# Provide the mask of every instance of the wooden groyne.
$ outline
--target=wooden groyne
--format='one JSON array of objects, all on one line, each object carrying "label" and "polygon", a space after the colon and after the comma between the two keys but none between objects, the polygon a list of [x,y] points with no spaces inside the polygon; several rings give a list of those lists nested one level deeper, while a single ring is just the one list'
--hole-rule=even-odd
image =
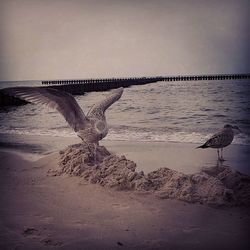
[{"label": "wooden groyne", "polygon": [[[139,85],[151,83],[156,82],[161,79],[157,77],[147,78],[142,77],[139,81],[138,78],[134,78],[112,79],[98,79],[76,80],[60,80],[42,81],[42,86],[38,87],[45,88],[52,88],[65,91],[74,95],[82,95],[87,92],[98,91],[105,91],[116,88],[120,87],[124,87],[124,88],[128,87],[132,85]],[[0,89],[0,107],[26,104],[27,102],[11,96],[6,95]]]},{"label": "wooden groyne", "polygon": [[62,90],[70,93],[74,95],[80,95],[84,93],[84,92],[101,91],[105,91],[116,88],[123,87],[125,88],[134,85],[142,85],[150,83],[153,83],[161,80],[163,78],[157,77],[152,77],[148,78],[144,77],[146,78],[122,78],[100,79],[96,79],[74,80],[58,80],[46,81],[42,81],[42,85],[47,87],[48,88],[53,88]]},{"label": "wooden groyne", "polygon": [[[159,76],[155,77],[119,78],[82,79],[64,80],[44,80],[41,82],[42,84],[41,88],[53,88],[65,91],[70,93],[74,95],[82,95],[86,92],[99,91],[104,91],[109,90],[114,88],[123,87],[125,88],[134,85],[140,85],[162,81],[168,82],[177,81],[199,81],[232,80],[250,80],[250,74],[218,74],[216,75],[190,75],[182,76],[184,75],[176,76]],[[16,105],[20,105],[26,103],[26,102],[16,98],[5,95],[0,89],[0,107],[7,106]]]},{"label": "wooden groyne", "polygon": [[207,81],[214,80],[235,80],[250,79],[250,74],[229,74],[227,75],[200,75],[178,76],[164,76],[166,77],[160,76],[155,77],[125,78],[117,78],[95,79],[84,79],[62,80],[48,80],[42,81],[42,85],[48,87],[59,89],[70,93],[74,95],[80,95],[85,92],[100,91],[104,91],[120,87],[128,87],[132,85],[140,85],[162,81],[168,82],[177,81],[192,81],[209,80]]},{"label": "wooden groyne", "polygon": [[170,77],[172,76],[164,77],[163,76],[163,81],[199,81],[203,80],[204,81],[209,80],[207,81],[222,80],[244,80],[250,79],[250,74],[219,74],[217,75],[202,75],[176,76]]},{"label": "wooden groyne", "polygon": [[122,86],[126,87],[132,85],[137,85],[150,83],[160,81],[194,81],[207,80],[211,81],[216,80],[235,80],[250,79],[250,74],[219,74],[217,75],[192,75],[166,76],[148,77],[126,78],[110,78],[102,79],[104,78],[96,79],[84,79],[62,80],[46,80],[42,81],[43,86],[44,85],[52,85],[85,84],[106,85],[108,89],[110,85],[117,87]]}]

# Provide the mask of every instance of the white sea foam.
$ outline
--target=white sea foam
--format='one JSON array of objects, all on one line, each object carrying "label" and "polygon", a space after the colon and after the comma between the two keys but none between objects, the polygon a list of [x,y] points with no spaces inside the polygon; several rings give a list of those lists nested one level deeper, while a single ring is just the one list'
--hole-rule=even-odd
[{"label": "white sea foam", "polygon": [[[169,132],[164,133],[146,132],[137,132],[125,131],[118,133],[114,131],[110,131],[110,132],[106,138],[106,139],[110,140],[141,141],[165,142],[171,142],[192,143],[198,143],[202,144],[212,136],[212,134],[204,134],[193,132],[194,133],[182,132]],[[235,136],[233,143],[236,144],[246,145],[250,145],[250,141],[248,137],[243,135],[241,137]]]},{"label": "white sea foam", "polygon": [[[164,142],[170,142],[193,143],[197,143],[201,144],[205,142],[213,134],[205,134],[194,132],[191,133],[187,132],[176,132],[148,131],[150,130],[145,131],[141,131],[131,130],[129,128],[122,130],[110,129],[110,130],[107,136],[104,140],[135,141],[141,141]],[[12,129],[0,127],[0,133],[21,135],[46,136],[60,137],[69,138],[75,137],[77,135],[70,129],[49,129],[51,130],[34,129],[26,130],[25,128],[21,129]],[[243,145],[250,145],[250,138],[246,135],[242,134],[240,135],[236,135],[233,143]]]},{"label": "white sea foam", "polygon": [[43,136],[51,136],[58,137],[56,136],[63,137],[73,137],[77,135],[75,133],[70,131],[71,130],[50,130],[32,129],[28,130],[22,129],[2,129],[1,127],[0,132],[1,133],[9,134],[26,135]]},{"label": "white sea foam", "polygon": [[[153,141],[158,142],[156,141],[163,142],[184,142],[199,143],[203,141],[210,136],[206,136],[199,133],[194,133],[176,132],[160,133],[148,131],[144,132],[145,131],[136,131],[127,129],[125,130],[116,130],[110,129],[109,133],[105,139],[110,140],[133,141]],[[28,130],[19,128],[20,129],[10,129],[1,127],[0,133],[12,134],[23,135],[46,136],[63,137],[73,137],[77,135],[71,130],[69,128],[68,130],[64,129],[57,130],[57,129],[50,130],[32,129]]]}]

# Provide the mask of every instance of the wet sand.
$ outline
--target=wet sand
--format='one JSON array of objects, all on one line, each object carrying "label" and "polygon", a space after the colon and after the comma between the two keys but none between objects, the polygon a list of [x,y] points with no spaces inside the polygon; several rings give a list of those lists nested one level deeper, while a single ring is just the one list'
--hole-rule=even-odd
[{"label": "wet sand", "polygon": [[[249,249],[250,245],[249,235],[250,223],[250,213],[246,207],[235,207],[213,208],[206,205],[194,204],[171,199],[160,199],[150,192],[118,191],[96,184],[91,184],[82,178],[67,175],[53,176],[47,170],[57,168],[60,155],[56,152],[33,162],[24,159],[19,155],[0,151],[1,178],[0,182],[1,188],[1,203],[0,214],[1,218],[0,249],[119,249]],[[123,152],[129,160],[134,157],[142,161],[137,165],[148,163],[149,167],[152,163],[156,166],[165,165],[161,160],[163,149],[154,150],[160,154],[150,162],[142,157],[142,153],[148,156],[143,147],[139,149],[137,143],[128,145],[112,143],[106,148],[119,154]],[[165,166],[169,167],[179,157],[175,156],[172,163]]]},{"label": "wet sand", "polygon": [[[142,170],[147,173],[162,167],[166,167],[188,174],[199,172],[204,167],[210,167],[220,165],[222,163],[217,161],[217,153],[215,149],[195,149],[200,144],[188,143],[160,142],[137,142],[115,141],[104,141],[101,143],[111,151],[120,155],[124,155],[129,159],[134,160],[137,164],[138,170]],[[241,172],[250,175],[250,147],[242,145],[231,145],[224,149],[223,155],[226,160],[222,165],[231,167],[233,169]]]},{"label": "wet sand", "polygon": [[[222,163],[217,161],[217,154],[215,149],[195,149],[200,144],[190,143],[158,142],[117,141],[103,140],[99,144],[105,146],[109,150],[118,155],[124,155],[128,158],[136,162],[138,171],[143,171],[147,173],[162,167],[166,167],[188,174],[199,172],[204,167],[213,167],[221,164]],[[0,149],[18,153],[28,160],[36,160],[50,153],[55,152],[67,147],[69,145],[70,145],[82,142],[77,136],[73,137],[67,137],[20,135],[0,134]],[[237,171],[250,175],[250,147],[248,146],[233,144],[224,149],[224,157],[226,160],[223,164],[224,166],[228,166]]]}]

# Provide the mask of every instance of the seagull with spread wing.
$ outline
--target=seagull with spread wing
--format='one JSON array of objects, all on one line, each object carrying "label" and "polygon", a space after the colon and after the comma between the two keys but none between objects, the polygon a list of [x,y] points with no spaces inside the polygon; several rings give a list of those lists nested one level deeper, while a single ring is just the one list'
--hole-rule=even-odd
[{"label": "seagull with spread wing", "polygon": [[84,142],[88,145],[93,143],[95,146],[95,150],[98,142],[106,136],[108,132],[108,126],[106,121],[105,112],[115,101],[119,100],[123,92],[123,87],[116,89],[112,90],[110,94],[106,96],[106,98],[92,106],[87,115],[85,115],[83,111],[74,98],[71,94],[51,88],[37,87],[17,87],[13,88],[7,88],[2,91],[7,94],[24,100],[33,103],[38,104],[42,104],[54,109],[61,113],[70,126],[82,140]]}]

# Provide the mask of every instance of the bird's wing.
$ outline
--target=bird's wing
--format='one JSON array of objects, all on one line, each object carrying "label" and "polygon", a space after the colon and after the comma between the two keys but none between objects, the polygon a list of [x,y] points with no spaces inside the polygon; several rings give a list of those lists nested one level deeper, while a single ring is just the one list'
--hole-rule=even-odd
[{"label": "bird's wing", "polygon": [[223,145],[223,142],[226,136],[225,135],[223,131],[221,131],[217,133],[212,136],[205,144],[207,147],[214,147]]},{"label": "bird's wing", "polygon": [[115,101],[119,100],[123,92],[123,88],[122,87],[111,91],[111,93],[103,100],[98,103],[94,104],[90,110],[89,111],[87,115],[87,117],[91,117],[95,118],[102,119],[104,118],[104,114],[107,108],[109,108]]},{"label": "bird's wing", "polygon": [[76,132],[81,129],[84,129],[87,120],[82,110],[76,101],[74,97],[70,94],[65,92],[50,88],[28,87],[16,87],[14,88],[10,88],[2,89],[3,92],[9,95],[14,96],[29,102],[37,104],[42,104],[54,109],[60,112],[71,127]]}]

